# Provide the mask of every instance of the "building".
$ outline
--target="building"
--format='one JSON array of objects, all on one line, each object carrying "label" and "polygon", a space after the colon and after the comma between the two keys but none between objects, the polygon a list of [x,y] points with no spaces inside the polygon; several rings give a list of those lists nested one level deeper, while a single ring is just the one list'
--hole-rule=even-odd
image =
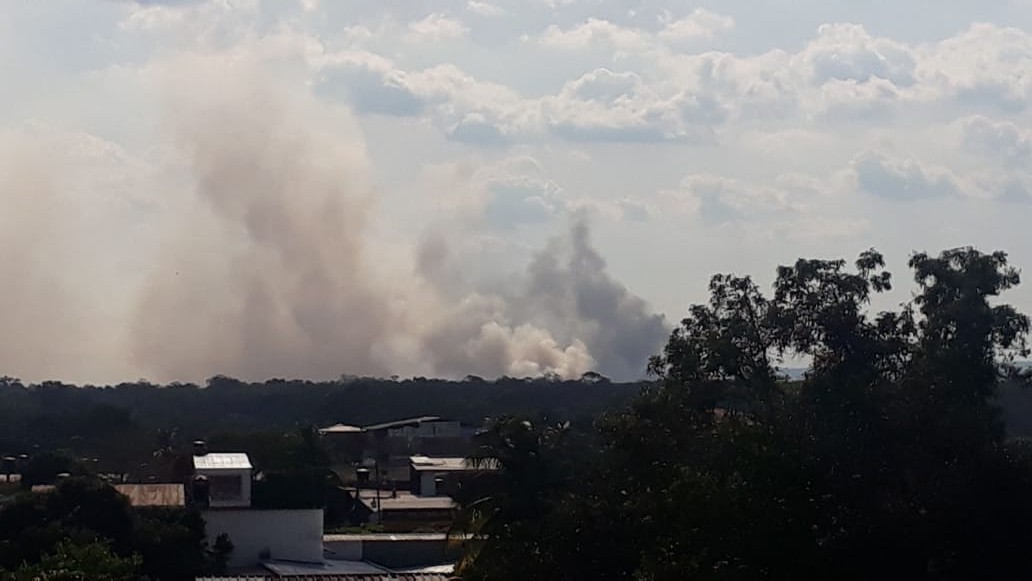
[{"label": "building", "polygon": [[259,566],[241,570],[236,577],[205,577],[197,581],[258,581],[280,579],[319,581],[447,581],[457,579],[454,575],[455,563],[460,555],[464,539],[441,534],[424,534],[369,534],[325,535],[323,541],[326,559],[320,563],[302,563],[274,560],[266,561]]},{"label": "building", "polygon": [[425,497],[416,495],[408,491],[381,491],[364,489],[357,492],[356,498],[369,508],[371,521],[382,526],[384,531],[402,533],[418,530],[429,530],[446,531],[452,526],[457,506],[453,499],[447,496],[437,496]]},{"label": "building", "polygon": [[482,472],[495,470],[496,466],[491,461],[477,464],[467,458],[459,457],[430,457],[419,455],[410,457],[409,461],[410,469],[410,488],[412,493],[424,497],[431,497],[447,495],[453,495],[462,479]]},{"label": "building", "polygon": [[322,539],[324,510],[318,509],[259,510],[252,507],[251,496],[253,467],[248,456],[242,453],[210,453],[202,442],[196,442],[193,456],[195,496],[206,509],[202,513],[206,526],[206,534],[210,540],[225,534],[235,546],[228,564],[232,567],[252,567],[274,560],[308,563],[321,563],[323,559]]},{"label": "building", "polygon": [[407,458],[415,453],[438,456],[453,456],[466,455],[472,451],[472,439],[475,429],[464,426],[458,421],[434,416],[422,416],[359,427],[346,424],[336,424],[319,430],[332,450],[345,462],[360,462],[364,460],[375,460],[382,464],[381,469],[388,472],[388,465],[397,464],[404,472],[407,467]]},{"label": "building", "polygon": [[196,452],[193,459],[195,481],[206,482],[207,490],[207,503],[210,508],[234,508],[249,507],[251,503],[251,485],[253,468],[247,455],[242,453],[210,453],[202,449]]}]

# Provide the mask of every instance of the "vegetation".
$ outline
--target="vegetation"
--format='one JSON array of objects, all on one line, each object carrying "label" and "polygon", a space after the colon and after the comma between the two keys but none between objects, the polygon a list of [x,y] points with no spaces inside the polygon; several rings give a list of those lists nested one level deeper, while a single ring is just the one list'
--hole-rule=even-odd
[{"label": "vegetation", "polygon": [[[996,397],[1002,384],[1028,382],[1013,360],[1026,356],[1029,319],[995,298],[1020,282],[1003,253],[983,254],[968,248],[910,258],[917,293],[897,311],[870,313],[871,297],[890,288],[892,281],[878,252],[864,252],[850,270],[844,261],[803,260],[780,269],[769,297],[749,277],[714,276],[709,304],[694,306],[649,368],[655,379],[627,410],[610,413],[597,422],[589,454],[567,426],[504,418],[495,422],[478,458],[497,458],[502,469],[463,490],[460,530],[475,535],[460,570],[467,580],[542,579],[1002,579],[1025,578],[1031,570],[1032,450],[1022,440],[1006,439]],[[785,381],[776,364],[787,357],[806,357],[813,365],[802,381]]]},{"label": "vegetation", "polygon": [[65,541],[57,546],[53,553],[48,553],[36,564],[25,564],[13,573],[3,575],[4,581],[134,581],[139,578],[140,559],[135,556],[124,558],[115,555],[107,544],[100,542],[89,542],[81,544]]},{"label": "vegetation", "polygon": [[94,478],[64,478],[50,494],[24,493],[0,509],[0,579],[40,579],[68,581],[83,579],[135,579],[141,574],[156,580],[187,580],[201,574],[223,570],[232,547],[225,538],[217,539],[210,547],[205,538],[204,523],[198,511],[178,509],[132,509],[125,498],[110,486]]},{"label": "vegetation", "polygon": [[326,382],[275,379],[251,384],[224,377],[214,377],[202,386],[176,384],[161,387],[144,381],[109,387],[78,386],[49,382],[28,386],[12,378],[0,378],[0,455],[36,455],[58,451],[63,456],[86,460],[80,464],[94,473],[126,475],[132,481],[175,479],[175,455],[188,452],[191,440],[205,438],[213,449],[249,452],[256,465],[270,468],[296,446],[299,428],[310,425],[322,427],[340,422],[361,425],[434,414],[480,426],[485,417],[505,414],[536,415],[547,413],[589,423],[603,411],[623,407],[640,390],[640,384],[617,384],[593,374],[581,381],[503,378],[492,381],[471,377],[459,382],[421,378],[405,380],[348,377]]}]

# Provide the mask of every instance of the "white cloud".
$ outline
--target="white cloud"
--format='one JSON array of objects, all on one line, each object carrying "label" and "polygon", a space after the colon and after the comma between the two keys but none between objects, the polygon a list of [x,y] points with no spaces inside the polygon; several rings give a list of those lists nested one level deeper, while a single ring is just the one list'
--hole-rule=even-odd
[{"label": "white cloud", "polygon": [[663,29],[658,34],[660,40],[668,44],[679,45],[701,39],[708,39],[732,29],[735,24],[734,18],[699,8],[683,18],[666,22]]},{"label": "white cloud", "polygon": [[434,42],[457,39],[466,35],[470,29],[465,24],[458,20],[439,13],[433,13],[416,22],[410,23],[408,27],[410,42]]},{"label": "white cloud", "polygon": [[549,26],[537,40],[543,46],[553,48],[575,50],[580,50],[596,47],[606,47],[622,51],[633,51],[645,49],[651,45],[651,39],[649,34],[639,30],[624,28],[607,20],[595,18],[590,18],[584,22],[565,30],[555,25]]},{"label": "white cloud", "polygon": [[505,13],[503,9],[491,3],[477,0],[471,0],[467,3],[466,10],[477,15],[487,17],[494,17],[499,16]]},{"label": "white cloud", "polygon": [[838,23],[821,26],[815,39],[796,57],[808,71],[810,81],[818,86],[831,81],[852,81],[863,83],[878,79],[886,80],[898,86],[907,86],[915,83],[916,60],[912,50],[903,44],[886,39],[871,37],[862,25]]},{"label": "white cloud", "polygon": [[950,197],[965,193],[965,187],[951,171],[944,167],[923,164],[911,157],[891,157],[876,151],[865,151],[856,157],[851,164],[859,188],[868,194],[897,200],[914,200]]},{"label": "white cloud", "polygon": [[[0,134],[41,118],[62,135],[85,135],[79,146],[107,151],[93,164],[64,161],[80,185],[59,188],[101,201],[100,192],[137,191],[141,197],[117,203],[113,217],[136,211],[141,221],[171,214],[148,207],[177,198],[154,193],[193,190],[190,183],[167,189],[168,177],[192,175],[183,162],[155,161],[169,147],[162,135],[170,90],[157,81],[170,60],[215,57],[228,72],[238,63],[256,63],[241,109],[272,88],[319,110],[327,118],[354,113],[359,128],[343,137],[367,145],[372,169],[357,174],[376,183],[385,203],[375,211],[377,248],[389,246],[403,261],[413,232],[452,213],[468,221],[479,245],[496,244],[477,272],[510,269],[572,215],[597,215],[600,243],[613,257],[614,268],[645,281],[646,291],[662,297],[726,264],[743,269],[786,253],[836,252],[871,243],[905,255],[911,245],[970,244],[1031,244],[1008,201],[1030,201],[1028,165],[1032,152],[1032,13],[1012,2],[983,8],[945,3],[932,21],[911,19],[915,9],[900,5],[889,22],[882,7],[730,2],[713,12],[671,2],[464,0],[449,3],[222,0],[189,2],[16,3],[0,15],[0,65],[8,82],[0,99]],[[504,369],[580,368],[587,363],[571,334],[499,306],[469,306],[483,314],[460,343],[490,356]],[[642,252],[682,264],[682,280],[650,275],[633,262]],[[918,216],[932,223],[963,224],[963,238],[893,228]],[[725,241],[720,250],[695,257],[673,250],[711,237]],[[398,359],[423,370],[435,360],[417,341]],[[434,313],[459,313],[467,291],[433,306]],[[184,87],[210,97],[207,81],[183,74]],[[654,226],[695,215],[692,231]],[[299,135],[324,128],[324,122],[306,117]],[[596,346],[584,339],[588,357],[603,365]],[[422,184],[435,168],[449,178]],[[338,168],[326,181],[353,179]],[[740,241],[779,241],[747,249]],[[680,293],[663,306],[683,308]],[[109,200],[90,207],[98,217]],[[119,221],[96,232],[118,231]],[[143,248],[133,260],[148,263]],[[492,350],[498,337],[508,346]]]},{"label": "white cloud", "polygon": [[1001,160],[1009,164],[1017,164],[1027,162],[1032,154],[1032,132],[1023,128],[1012,122],[1004,121],[997,122],[983,116],[974,116],[965,119],[960,122],[962,146],[982,155]]},{"label": "white cloud", "polygon": [[697,215],[705,224],[723,224],[761,215],[794,211],[799,209],[790,192],[779,188],[745,183],[739,180],[711,174],[694,174],[685,177],[681,182],[680,188],[666,193],[673,207],[685,212]]}]

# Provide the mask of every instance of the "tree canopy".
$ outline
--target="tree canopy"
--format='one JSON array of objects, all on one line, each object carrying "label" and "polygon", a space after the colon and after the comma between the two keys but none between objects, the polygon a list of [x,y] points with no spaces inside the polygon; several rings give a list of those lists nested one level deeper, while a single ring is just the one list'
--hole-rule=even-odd
[{"label": "tree canopy", "polygon": [[[934,256],[916,253],[909,262],[916,288],[912,300],[893,311],[870,312],[872,297],[893,287],[882,256],[873,250],[862,253],[851,267],[844,260],[802,260],[780,267],[769,295],[747,276],[713,276],[708,304],[695,305],[648,367],[654,379],[627,410],[609,413],[596,423],[591,454],[561,437],[562,429],[508,418],[495,422],[481,456],[500,457],[501,473],[468,490],[462,501],[462,529],[475,535],[461,569],[466,579],[846,579],[896,578],[921,579],[1023,578],[1032,570],[1029,486],[1032,482],[1032,454],[1023,441],[1006,439],[996,400],[1001,384],[1028,380],[1015,361],[1028,353],[1029,318],[996,298],[1021,281],[1004,254],[960,248]],[[777,366],[788,358],[811,361],[802,380],[788,380]]]}]

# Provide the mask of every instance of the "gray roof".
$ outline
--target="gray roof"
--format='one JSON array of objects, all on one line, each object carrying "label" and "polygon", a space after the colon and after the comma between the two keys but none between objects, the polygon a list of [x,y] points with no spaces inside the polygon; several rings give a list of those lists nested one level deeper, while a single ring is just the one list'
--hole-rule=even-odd
[{"label": "gray roof", "polygon": [[493,459],[484,459],[477,461],[468,458],[456,457],[429,457],[420,455],[410,456],[410,465],[413,470],[417,472],[427,471],[432,472],[442,472],[457,471],[461,472],[470,471],[488,471],[495,470],[499,467],[497,461]]},{"label": "gray roof", "polygon": [[252,466],[246,453],[208,453],[204,455],[197,455],[193,456],[193,462],[195,469],[206,470],[231,469],[231,470],[252,469]]},{"label": "gray roof", "polygon": [[384,568],[365,561],[335,560],[327,560],[322,563],[313,564],[278,561],[272,561],[264,563],[264,567],[279,577],[287,577],[337,575],[382,575],[391,572]]},{"label": "gray roof", "polygon": [[[447,541],[450,536],[446,533],[360,533],[358,534],[325,534],[323,537],[324,542],[346,542],[369,541],[404,542],[405,541]],[[457,536],[456,538],[466,539],[466,536]]]},{"label": "gray roof", "polygon": [[421,417],[413,418],[371,425],[364,428],[365,431],[375,431],[412,426],[417,426],[422,423],[440,421],[444,421],[443,418],[436,416],[423,416]]}]

